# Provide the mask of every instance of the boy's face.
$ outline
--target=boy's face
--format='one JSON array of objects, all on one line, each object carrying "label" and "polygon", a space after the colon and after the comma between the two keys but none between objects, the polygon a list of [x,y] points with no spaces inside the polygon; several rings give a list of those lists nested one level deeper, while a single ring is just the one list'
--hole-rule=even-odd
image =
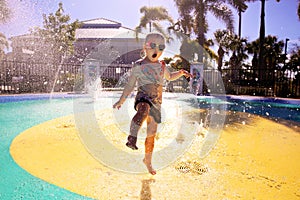
[{"label": "boy's face", "polygon": [[152,37],[153,38],[149,38],[148,42],[144,45],[145,53],[146,51],[146,57],[152,62],[157,62],[160,56],[162,55],[163,51],[165,48],[164,40],[162,38]]}]

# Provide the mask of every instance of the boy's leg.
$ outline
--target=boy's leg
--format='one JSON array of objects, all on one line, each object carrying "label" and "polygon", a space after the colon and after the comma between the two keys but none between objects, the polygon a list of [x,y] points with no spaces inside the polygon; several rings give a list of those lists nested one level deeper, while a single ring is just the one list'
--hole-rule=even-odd
[{"label": "boy's leg", "polygon": [[157,124],[151,115],[147,119],[147,137],[145,141],[145,156],[144,160],[143,160],[150,174],[155,175],[156,173],[156,172],[152,167],[152,155],[154,147],[155,137],[157,130]]},{"label": "boy's leg", "polygon": [[137,112],[133,118],[130,125],[130,134],[128,137],[128,141],[126,144],[128,147],[134,149],[132,150],[137,150],[138,148],[136,145],[137,139],[137,135],[139,130],[142,125],[142,123],[146,120],[150,110],[150,106],[148,103],[144,102],[140,102],[136,107],[137,108]]}]

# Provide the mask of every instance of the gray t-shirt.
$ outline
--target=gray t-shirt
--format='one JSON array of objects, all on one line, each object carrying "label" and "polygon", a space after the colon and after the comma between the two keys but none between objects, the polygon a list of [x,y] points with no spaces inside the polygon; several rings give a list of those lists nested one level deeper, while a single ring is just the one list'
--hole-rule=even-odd
[{"label": "gray t-shirt", "polygon": [[147,62],[144,60],[140,61],[137,61],[134,65],[131,73],[137,78],[137,86],[138,88],[144,85],[150,84],[154,84],[163,85],[163,68],[161,63],[153,63]]},{"label": "gray t-shirt", "polygon": [[161,114],[162,94],[162,90],[164,75],[164,68],[161,63],[151,63],[144,60],[140,60],[142,61],[137,61],[134,65],[132,70],[131,75],[136,77],[137,86],[138,88],[138,92],[135,99],[135,110],[138,102],[148,102],[151,106],[149,115],[152,116],[157,123],[161,123]]}]

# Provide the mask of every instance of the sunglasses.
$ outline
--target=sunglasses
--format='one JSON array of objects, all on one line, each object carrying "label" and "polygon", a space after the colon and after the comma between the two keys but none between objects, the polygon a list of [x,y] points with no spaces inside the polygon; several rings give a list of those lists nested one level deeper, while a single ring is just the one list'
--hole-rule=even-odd
[{"label": "sunglasses", "polygon": [[157,44],[152,42],[149,42],[145,44],[152,49],[154,49],[158,47],[159,51],[163,51],[165,49],[165,45],[163,44]]}]

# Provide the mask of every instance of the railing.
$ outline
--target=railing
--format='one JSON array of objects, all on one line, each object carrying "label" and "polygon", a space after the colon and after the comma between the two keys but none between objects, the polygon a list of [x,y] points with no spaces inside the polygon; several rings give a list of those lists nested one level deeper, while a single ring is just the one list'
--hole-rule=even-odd
[{"label": "railing", "polygon": [[[0,63],[0,93],[34,93],[65,92],[72,92],[77,89],[83,86],[84,82],[84,73],[92,73],[84,71],[84,66],[79,64],[71,64],[69,63],[60,65],[56,64],[42,63],[25,62],[2,60]],[[109,66],[97,66],[101,69],[94,75],[97,76],[101,76],[104,87],[113,87],[118,81],[118,79],[131,69],[131,65],[123,65],[125,64],[116,65],[114,64]]]},{"label": "railing", "polygon": [[[24,93],[59,92],[72,92],[84,85],[84,74],[87,67],[77,64],[67,64],[59,65],[44,63],[23,62],[2,60],[0,63],[0,93]],[[248,95],[289,97],[300,98],[300,73],[296,73],[286,70],[287,71],[264,70],[259,72],[252,70],[236,70],[224,69],[221,74],[216,70],[204,70],[203,76],[204,78],[204,86],[202,91],[205,95],[210,88],[218,84],[221,76],[226,94]],[[96,71],[95,77],[101,77],[102,81],[103,87],[116,87],[117,83],[124,82],[128,78],[124,74],[131,70],[132,65],[115,64],[107,66],[98,66],[100,70]],[[191,85],[184,77],[165,86],[169,91],[182,92],[189,92]],[[259,73],[264,75],[258,75]]]},{"label": "railing", "polygon": [[55,88],[56,92],[62,88],[67,91],[71,90],[72,85],[74,85],[74,81],[79,73],[81,66],[75,65],[65,64],[60,66],[52,64],[46,63],[20,62],[18,61],[12,61],[2,60],[0,63],[0,93],[25,93],[50,92],[56,80],[57,85]]},{"label": "railing", "polygon": [[227,69],[222,71],[223,80],[227,93],[238,94],[242,94],[262,96],[267,96],[290,97],[300,97],[300,73],[298,72],[296,73],[292,71],[288,70],[273,70],[269,69],[257,71],[253,70],[244,69],[230,70],[232,69]]}]

